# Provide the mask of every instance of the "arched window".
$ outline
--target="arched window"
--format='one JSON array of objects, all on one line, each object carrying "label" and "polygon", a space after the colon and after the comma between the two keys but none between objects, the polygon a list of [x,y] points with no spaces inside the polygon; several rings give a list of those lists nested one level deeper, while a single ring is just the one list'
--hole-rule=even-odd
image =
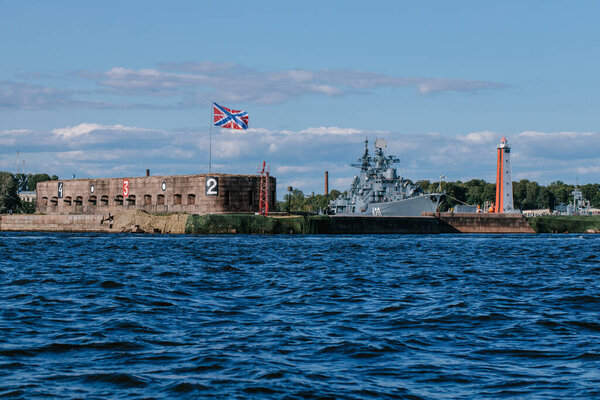
[{"label": "arched window", "polygon": [[174,194],[173,199],[173,204],[176,205],[181,205],[182,203],[182,198],[181,194]]},{"label": "arched window", "polygon": [[72,197],[70,196],[68,196],[64,198],[63,203],[63,204],[67,206],[71,206],[72,204]]},{"label": "arched window", "polygon": [[82,206],[83,204],[83,200],[82,196],[78,196],[75,198],[74,205],[77,206]]},{"label": "arched window", "polygon": [[96,206],[97,204],[97,196],[93,195],[88,198],[88,202],[90,206]]},{"label": "arched window", "polygon": [[115,204],[118,205],[123,205],[123,197],[122,195],[118,195],[115,199]]},{"label": "arched window", "polygon": [[134,195],[129,195],[127,199],[127,204],[130,205],[135,205],[136,203],[136,196]]},{"label": "arched window", "polygon": [[108,206],[109,200],[108,201],[108,197],[107,195],[103,195],[100,200],[100,205],[103,206]]},{"label": "arched window", "polygon": [[164,205],[165,201],[165,198],[163,194],[159,194],[158,196],[157,194],[157,204],[160,205]]},{"label": "arched window", "polygon": [[195,203],[195,195],[193,194],[188,194],[187,199],[187,204],[190,205],[194,205]]},{"label": "arched window", "polygon": [[51,202],[51,206],[57,206],[58,202],[58,197],[52,197]]},{"label": "arched window", "polygon": [[144,205],[146,205],[147,206],[152,204],[152,196],[147,194],[145,195],[144,196]]}]

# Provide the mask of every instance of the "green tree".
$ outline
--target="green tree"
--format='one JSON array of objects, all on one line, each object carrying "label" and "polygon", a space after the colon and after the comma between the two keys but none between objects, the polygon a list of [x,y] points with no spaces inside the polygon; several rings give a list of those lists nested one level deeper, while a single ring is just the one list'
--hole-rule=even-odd
[{"label": "green tree", "polygon": [[44,174],[39,174],[29,175],[29,176],[27,180],[27,190],[32,191],[36,191],[37,189],[37,183],[41,182],[54,180],[58,180],[58,176],[54,175],[52,177],[47,174],[43,173]]},{"label": "green tree", "polygon": [[311,193],[313,194],[305,196],[301,189],[294,189],[291,193],[287,193],[284,196],[284,201],[277,202],[277,210],[283,212],[288,212],[288,204],[290,212],[305,212],[312,213],[325,212],[329,206],[330,202],[340,196],[341,192],[335,189],[330,191],[328,195]]},{"label": "green tree", "polygon": [[491,183],[486,183],[483,190],[482,195],[482,199],[484,203],[486,202],[495,203],[496,193],[496,185]]},{"label": "green tree", "polygon": [[525,199],[524,204],[522,209],[537,209],[539,190],[540,188],[538,182],[528,182],[525,186]]},{"label": "green tree", "polygon": [[14,211],[16,212],[20,202],[18,195],[18,181],[12,173],[0,171],[0,213],[6,213],[10,211]]},{"label": "green tree", "polygon": [[566,204],[569,202],[571,194],[574,188],[574,186],[566,184],[560,181],[556,181],[551,183],[547,188],[552,194],[554,198],[554,203],[559,204],[561,203]]},{"label": "green tree", "polygon": [[536,208],[541,209],[545,208],[554,209],[554,197],[551,191],[546,187],[541,186],[539,190],[536,202]]},{"label": "green tree", "polygon": [[36,201],[29,202],[25,201],[20,201],[20,204],[18,208],[18,213],[25,214],[32,214],[36,212]]},{"label": "green tree", "polygon": [[446,198],[445,202],[441,206],[441,211],[446,211],[458,204],[466,203],[466,190],[465,186],[462,182],[458,181],[456,182],[445,182],[443,185],[443,189],[446,193]]},{"label": "green tree", "polygon": [[27,183],[28,179],[31,175],[32,174],[25,175],[27,174],[19,173],[14,175],[16,180],[17,180],[18,189],[19,193],[21,191],[26,191],[28,190]]},{"label": "green tree", "polygon": [[[420,187],[423,191],[424,193],[428,193],[433,191],[432,189],[434,188],[433,184],[428,180],[417,180],[415,184]],[[436,186],[435,186],[436,188],[438,187]]]},{"label": "green tree", "polygon": [[600,208],[600,184],[587,184],[580,187],[581,190],[585,198],[590,201],[592,207],[596,208]]},{"label": "green tree", "polygon": [[483,194],[486,183],[484,180],[478,179],[474,179],[469,181],[464,184],[465,188],[465,194],[466,200],[464,201],[468,204],[475,205],[483,203]]}]

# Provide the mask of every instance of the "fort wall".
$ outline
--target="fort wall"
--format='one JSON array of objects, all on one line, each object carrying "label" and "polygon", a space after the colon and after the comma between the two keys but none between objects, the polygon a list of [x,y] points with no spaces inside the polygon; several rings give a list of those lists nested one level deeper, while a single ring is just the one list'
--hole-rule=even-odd
[{"label": "fort wall", "polygon": [[[201,174],[197,175],[162,176],[94,179],[81,179],[41,182],[37,184],[37,212],[47,214],[105,214],[123,211],[142,210],[153,214],[162,213],[214,214],[233,213],[253,213],[259,210],[260,182],[261,177],[257,175]],[[268,195],[269,203],[274,205],[276,200],[276,179],[269,176]]]}]

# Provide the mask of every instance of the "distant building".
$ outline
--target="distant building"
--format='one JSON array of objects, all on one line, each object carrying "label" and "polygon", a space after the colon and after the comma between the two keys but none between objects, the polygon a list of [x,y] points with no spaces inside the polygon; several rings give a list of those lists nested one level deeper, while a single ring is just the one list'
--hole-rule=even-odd
[{"label": "distant building", "polygon": [[454,212],[457,213],[476,213],[480,211],[479,207],[476,205],[455,205],[454,208]]},{"label": "distant building", "polygon": [[21,202],[25,202],[30,203],[36,201],[36,191],[20,191],[22,192],[18,192],[18,195],[21,201]]},{"label": "distant building", "polygon": [[[142,210],[152,213],[164,213],[181,212],[199,214],[254,213],[259,211],[260,182],[261,176],[255,175],[205,174],[194,175],[91,179],[81,179],[41,182],[37,184],[37,211],[49,214],[102,214],[125,210]],[[269,176],[267,198],[270,204],[275,205],[276,197],[276,178]]]},{"label": "distant building", "polygon": [[545,209],[540,209],[524,210],[523,209],[522,214],[527,217],[533,217],[547,215],[551,215],[552,213],[549,208]]}]

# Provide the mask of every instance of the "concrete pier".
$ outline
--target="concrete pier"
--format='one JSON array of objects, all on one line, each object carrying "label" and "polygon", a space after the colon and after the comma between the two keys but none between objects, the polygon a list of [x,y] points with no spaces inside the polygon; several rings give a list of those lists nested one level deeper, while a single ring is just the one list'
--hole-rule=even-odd
[{"label": "concrete pier", "polygon": [[519,213],[428,213],[427,215],[437,218],[440,222],[440,233],[535,233],[534,229],[531,227],[526,218]]}]

